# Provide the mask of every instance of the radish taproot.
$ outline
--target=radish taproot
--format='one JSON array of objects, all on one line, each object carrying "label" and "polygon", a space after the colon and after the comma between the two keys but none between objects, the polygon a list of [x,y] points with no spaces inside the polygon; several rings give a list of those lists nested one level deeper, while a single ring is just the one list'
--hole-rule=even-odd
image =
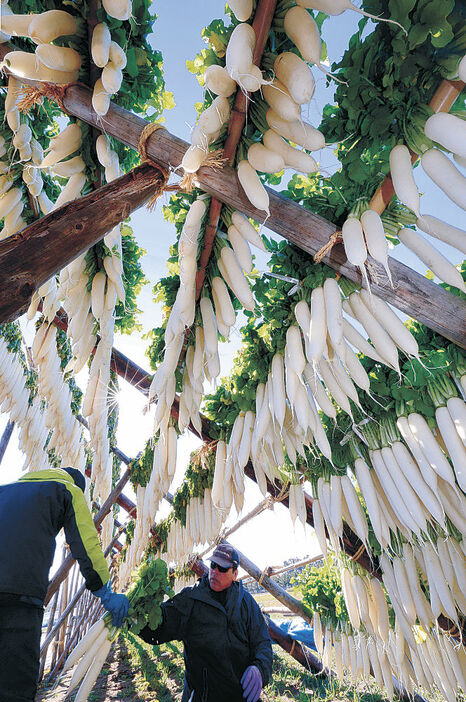
[{"label": "radish taproot", "polygon": [[268,149],[265,145],[258,143],[253,143],[248,150],[247,159],[250,164],[255,170],[266,173],[278,173],[285,169],[285,163],[282,156],[275,152]]},{"label": "radish taproot", "polygon": [[93,62],[99,67],[102,68],[109,62],[109,56],[111,40],[111,36],[110,31],[106,23],[102,22],[97,24],[94,28],[91,41],[91,54]]},{"label": "radish taproot", "polygon": [[410,209],[419,217],[420,198],[418,190],[413,176],[411,160],[411,156],[408,148],[402,144],[398,144],[391,150],[389,158],[390,168],[390,174],[395,192],[399,200]]},{"label": "radish taproot", "polygon": [[17,76],[39,81],[60,84],[65,84],[75,82],[78,77],[78,71],[65,71],[50,69],[37,60],[36,54],[22,51],[13,51],[6,54],[1,65],[6,65],[11,72]]},{"label": "radish taproot", "polygon": [[237,87],[236,83],[229,75],[226,69],[222,66],[214,64],[215,65],[208,66],[204,74],[206,88],[215,94],[227,98],[235,92]]},{"label": "radish taproot", "polygon": [[271,108],[284,120],[289,121],[300,120],[300,109],[289,93],[285,85],[276,79],[269,83],[263,85],[262,90],[264,98]]},{"label": "radish taproot", "polygon": [[390,19],[371,14],[361,9],[349,0],[296,0],[297,5],[307,9],[312,9],[332,16],[336,16],[340,15],[347,10],[352,10],[376,21],[388,22],[396,25],[402,29],[407,34],[406,30],[400,23]]},{"label": "radish taproot", "polygon": [[75,17],[66,11],[60,10],[50,10],[39,14],[34,15],[29,25],[28,32],[29,37],[37,43],[49,43],[62,36],[67,36],[76,34],[78,30],[78,23]]},{"label": "radish taproot", "polygon": [[383,265],[390,283],[393,288],[393,283],[388,261],[388,245],[384,230],[382,221],[379,214],[374,210],[368,209],[361,214],[360,220],[364,234],[368,251],[372,258]]},{"label": "radish taproot", "polygon": [[[465,211],[466,209],[466,177],[461,174],[450,159],[442,152],[438,149],[430,149],[421,156],[421,165],[424,171],[439,188],[456,204]],[[416,213],[419,218],[419,212]]]},{"label": "radish taproot", "polygon": [[417,227],[424,232],[454,247],[466,255],[466,232],[463,230],[448,224],[433,216],[429,215],[421,215],[416,222]]},{"label": "radish taproot", "polygon": [[308,174],[317,171],[317,164],[313,157],[306,153],[290,145],[276,132],[272,129],[269,129],[264,133],[263,140],[264,145],[270,150],[281,156],[284,160],[285,166],[293,169],[304,174]]},{"label": "radish taproot", "polygon": [[226,70],[231,78],[241,85],[241,81],[242,77],[248,74],[253,63],[253,53],[256,41],[256,35],[252,26],[246,23],[240,23],[234,29],[230,37],[226,51]]},{"label": "radish taproot", "polygon": [[266,212],[267,218],[270,214],[269,207],[269,196],[262,183],[256,171],[247,160],[241,160],[237,167],[238,178],[247,198],[255,208]]},{"label": "radish taproot", "polygon": [[250,17],[252,12],[253,4],[252,0],[229,0],[228,5],[233,12],[236,18],[241,22],[246,22]]},{"label": "radish taproot", "polygon": [[426,121],[424,128],[425,135],[430,139],[439,144],[449,151],[464,158],[466,157],[466,122],[462,119],[453,114],[444,112],[439,112],[430,116]]},{"label": "radish taproot", "polygon": [[81,66],[82,60],[78,52],[71,48],[57,46],[50,44],[40,44],[36,49],[35,53],[39,60],[45,67],[58,71],[70,72],[79,71]]},{"label": "radish taproot", "polygon": [[320,131],[309,124],[301,120],[289,121],[282,119],[271,107],[266,114],[266,119],[268,126],[281,136],[290,141],[310,151],[316,151],[325,147],[325,137]]},{"label": "radish taproot", "polygon": [[309,103],[314,93],[315,87],[315,82],[311,71],[307,63],[294,53],[288,52],[284,52],[278,56],[274,63],[273,69],[276,76],[279,81],[284,84],[294,102],[299,105]]},{"label": "radish taproot", "polygon": [[132,8],[132,4],[131,0],[102,0],[102,4],[104,9],[109,16],[121,21],[129,20],[131,16]]},{"label": "radish taproot", "polygon": [[250,243],[261,250],[266,252],[266,249],[258,232],[248,218],[242,213],[238,211],[234,211],[232,214],[232,223],[240,232],[245,239]]},{"label": "radish taproot", "polygon": [[403,228],[398,231],[398,237],[401,242],[417,255],[420,260],[441,280],[461,290],[466,292],[466,288],[460,272],[421,235],[411,229]]}]

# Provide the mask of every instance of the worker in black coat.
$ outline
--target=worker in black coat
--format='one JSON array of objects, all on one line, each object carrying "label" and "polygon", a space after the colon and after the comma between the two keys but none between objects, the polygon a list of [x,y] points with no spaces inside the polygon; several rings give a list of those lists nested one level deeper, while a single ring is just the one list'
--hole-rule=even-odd
[{"label": "worker in black coat", "polygon": [[37,471],[26,474],[17,482],[0,486],[0,702],[33,702],[37,687],[41,630],[44,611],[43,607],[48,585],[48,574],[53,561],[57,535],[63,526],[72,555],[78,562],[87,587],[98,597],[106,610],[112,613],[114,624],[119,625],[128,612],[129,604],[126,596],[111,592],[109,570],[99,542],[96,530],[84,496],[85,477],[74,468]]},{"label": "worker in black coat", "polygon": [[237,580],[239,557],[237,552],[230,544],[221,544],[213,551],[209,573],[194,587],[183,589],[179,594],[162,604],[163,621],[155,631],[146,626],[139,634],[147,643],[159,644],[174,640],[183,640],[186,671],[182,702],[258,702],[263,687],[270,679],[272,667],[272,647],[266,624],[259,607],[253,598]]}]

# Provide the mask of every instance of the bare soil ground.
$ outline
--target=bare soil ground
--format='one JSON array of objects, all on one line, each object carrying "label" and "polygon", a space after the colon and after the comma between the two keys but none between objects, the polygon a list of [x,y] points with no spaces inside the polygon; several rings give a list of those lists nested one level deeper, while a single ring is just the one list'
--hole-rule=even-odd
[{"label": "bare soil ground", "polygon": [[[170,674],[172,666],[170,658],[177,658],[171,651],[160,651],[159,661],[162,668],[168,669],[164,674],[152,676],[152,683],[145,679],[142,665],[140,669],[135,665],[134,654],[125,641],[120,639],[113,645],[106,662],[89,698],[90,702],[106,702],[124,700],[130,702],[164,702],[181,700],[182,686],[177,678]],[[73,692],[68,698],[66,693],[72,672],[65,675],[58,685],[54,686],[43,684],[34,702],[62,702],[66,699],[71,701],[76,696]],[[137,655],[145,656],[142,649]]]}]

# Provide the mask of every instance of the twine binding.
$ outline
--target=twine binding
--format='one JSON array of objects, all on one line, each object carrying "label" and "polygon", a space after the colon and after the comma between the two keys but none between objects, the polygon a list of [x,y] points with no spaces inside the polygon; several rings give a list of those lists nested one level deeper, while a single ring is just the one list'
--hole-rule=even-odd
[{"label": "twine binding", "polygon": [[271,499],[273,503],[283,501],[289,494],[289,483],[287,483],[282,485],[282,488],[280,492],[275,496],[271,496]]},{"label": "twine binding", "polygon": [[294,651],[296,643],[296,639],[293,639],[292,641],[292,645],[290,651],[289,650],[289,655],[293,656]]},{"label": "twine binding", "polygon": [[351,558],[351,560],[356,561],[359,559],[363,552],[364,552],[365,548],[364,544],[361,544],[361,545],[356,552]]},{"label": "twine binding", "polygon": [[270,567],[266,567],[262,572],[257,582],[259,586],[261,586],[263,581],[264,577],[270,577]]},{"label": "twine binding", "polygon": [[314,256],[314,261],[319,264],[325,256],[331,251],[334,245],[343,241],[342,234],[341,230],[337,230],[330,236],[329,240]]}]

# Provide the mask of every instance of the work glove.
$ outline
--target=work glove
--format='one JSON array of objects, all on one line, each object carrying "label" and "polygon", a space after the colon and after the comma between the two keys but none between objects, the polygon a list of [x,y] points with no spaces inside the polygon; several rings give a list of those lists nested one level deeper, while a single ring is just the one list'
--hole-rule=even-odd
[{"label": "work glove", "polygon": [[260,696],[262,689],[262,679],[260,671],[256,666],[252,665],[247,667],[241,679],[241,683],[243,688],[243,696],[246,700],[246,702],[257,702]]},{"label": "work glove", "polygon": [[113,625],[119,628],[122,624],[124,618],[128,615],[129,607],[129,599],[123,594],[117,594],[112,591],[110,580],[108,583],[98,590],[93,592],[94,596],[99,598],[104,608],[112,615]]}]

